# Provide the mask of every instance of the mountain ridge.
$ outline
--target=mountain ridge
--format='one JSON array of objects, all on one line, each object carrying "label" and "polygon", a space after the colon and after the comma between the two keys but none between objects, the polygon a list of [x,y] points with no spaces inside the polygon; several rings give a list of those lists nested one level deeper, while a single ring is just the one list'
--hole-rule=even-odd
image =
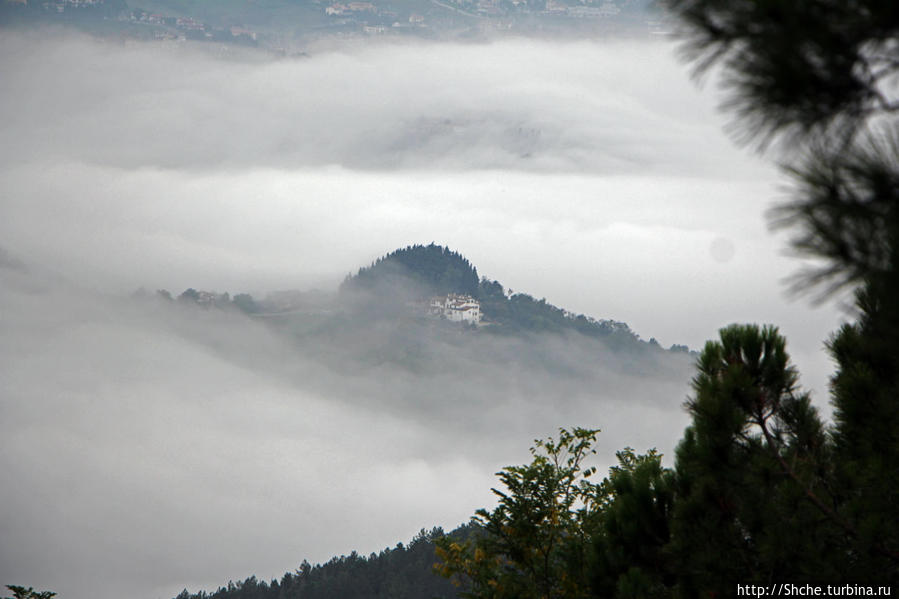
[{"label": "mountain ridge", "polygon": [[[276,318],[296,313],[325,314],[351,319],[361,314],[377,319],[386,318],[420,317],[425,315],[424,305],[429,297],[456,294],[473,297],[479,304],[486,326],[482,329],[490,334],[515,335],[534,333],[574,333],[601,340],[612,349],[621,351],[654,349],[682,353],[691,352],[686,345],[675,344],[665,349],[653,338],[645,341],[624,322],[611,319],[597,318],[569,311],[526,293],[507,290],[499,281],[479,276],[478,270],[463,254],[448,247],[432,242],[426,245],[416,244],[394,250],[347,275],[332,299],[320,292],[283,291],[271,294],[258,301],[248,293],[230,295],[187,289],[177,298],[183,302],[204,305],[232,306],[253,317]],[[160,289],[159,296],[171,298],[169,292]]]}]

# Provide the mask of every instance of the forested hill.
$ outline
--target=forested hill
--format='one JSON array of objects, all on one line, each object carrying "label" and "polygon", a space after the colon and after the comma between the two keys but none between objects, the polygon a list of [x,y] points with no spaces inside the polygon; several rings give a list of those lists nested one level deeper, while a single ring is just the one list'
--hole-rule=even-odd
[{"label": "forested hill", "polygon": [[[573,313],[525,293],[508,293],[500,282],[478,277],[478,270],[461,254],[448,248],[432,243],[428,245],[414,245],[394,251],[374,261],[370,266],[360,268],[356,274],[347,276],[340,288],[341,295],[346,297],[361,293],[369,294],[386,302],[395,301],[422,300],[431,295],[441,295],[451,293],[469,295],[479,300],[484,320],[493,326],[488,328],[492,333],[547,332],[565,333],[576,332],[590,337],[601,338],[617,349],[640,349],[658,346],[654,339],[644,343],[625,323],[607,319],[596,319],[580,314]],[[686,346],[674,345],[670,349],[674,351],[688,351]]]},{"label": "forested hill", "polygon": [[[445,578],[435,575],[432,571],[436,559],[434,539],[443,536],[443,530],[436,528],[428,532],[422,530],[407,546],[400,543],[394,548],[364,557],[353,552],[348,556],[335,557],[324,564],[312,565],[305,561],[294,573],[286,573],[280,580],[260,581],[254,576],[237,583],[231,582],[212,593],[201,591],[195,594],[185,590],[175,599],[447,599],[457,596],[458,589]],[[470,524],[453,531],[451,537],[471,534]]]}]

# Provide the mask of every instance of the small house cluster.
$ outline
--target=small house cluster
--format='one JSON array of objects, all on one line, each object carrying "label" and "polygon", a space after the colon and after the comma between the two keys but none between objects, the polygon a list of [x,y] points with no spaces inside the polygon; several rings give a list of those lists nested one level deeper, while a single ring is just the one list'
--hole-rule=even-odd
[{"label": "small house cluster", "polygon": [[481,312],[479,302],[470,295],[449,294],[445,296],[438,296],[431,298],[429,303],[428,314],[433,317],[441,318],[453,322],[458,322],[476,325],[480,324],[481,320]]},{"label": "small house cluster", "polygon": [[376,13],[376,7],[370,2],[362,2],[356,1],[347,3],[336,2],[325,9],[326,15],[344,15],[354,13],[369,12]]},{"label": "small house cluster", "polygon": [[[40,3],[44,10],[54,11],[61,13],[67,9],[87,7],[92,7],[104,4],[104,0],[51,0]],[[7,0],[7,3],[18,4],[25,6],[29,5],[28,0]]]}]

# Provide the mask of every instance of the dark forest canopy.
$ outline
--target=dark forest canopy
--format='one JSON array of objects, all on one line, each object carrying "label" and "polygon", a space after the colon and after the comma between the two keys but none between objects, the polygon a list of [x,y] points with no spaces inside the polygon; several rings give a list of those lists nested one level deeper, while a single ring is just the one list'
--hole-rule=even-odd
[{"label": "dark forest canopy", "polygon": [[[354,552],[347,556],[335,557],[323,564],[312,565],[304,561],[294,573],[286,573],[280,580],[258,581],[254,575],[241,582],[231,582],[212,593],[202,591],[192,594],[185,589],[176,599],[420,599],[447,599],[455,596],[458,590],[456,586],[432,573],[435,556],[435,539],[445,536],[442,529],[435,528],[430,531],[421,530],[408,545],[399,544],[394,548],[386,548],[377,554],[373,553],[366,557]],[[464,526],[451,533],[448,537],[459,538],[470,534],[470,526]]]},{"label": "dark forest canopy", "polygon": [[355,276],[347,276],[340,289],[343,294],[358,289],[385,293],[399,286],[411,294],[423,296],[453,293],[477,296],[479,281],[477,269],[459,253],[433,243],[426,245],[412,245],[392,252],[378,259],[369,266],[360,268]]}]

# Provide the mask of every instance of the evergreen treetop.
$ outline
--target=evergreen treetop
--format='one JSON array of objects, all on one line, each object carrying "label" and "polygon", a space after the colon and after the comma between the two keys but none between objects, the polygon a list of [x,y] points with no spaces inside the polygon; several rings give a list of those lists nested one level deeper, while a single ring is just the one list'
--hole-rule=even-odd
[{"label": "evergreen treetop", "polygon": [[356,290],[364,290],[385,293],[393,293],[400,288],[422,297],[452,293],[477,296],[479,280],[477,270],[460,254],[445,247],[432,243],[428,245],[412,245],[394,251],[378,259],[369,266],[360,268],[355,275],[348,275],[341,286],[341,292]]}]

